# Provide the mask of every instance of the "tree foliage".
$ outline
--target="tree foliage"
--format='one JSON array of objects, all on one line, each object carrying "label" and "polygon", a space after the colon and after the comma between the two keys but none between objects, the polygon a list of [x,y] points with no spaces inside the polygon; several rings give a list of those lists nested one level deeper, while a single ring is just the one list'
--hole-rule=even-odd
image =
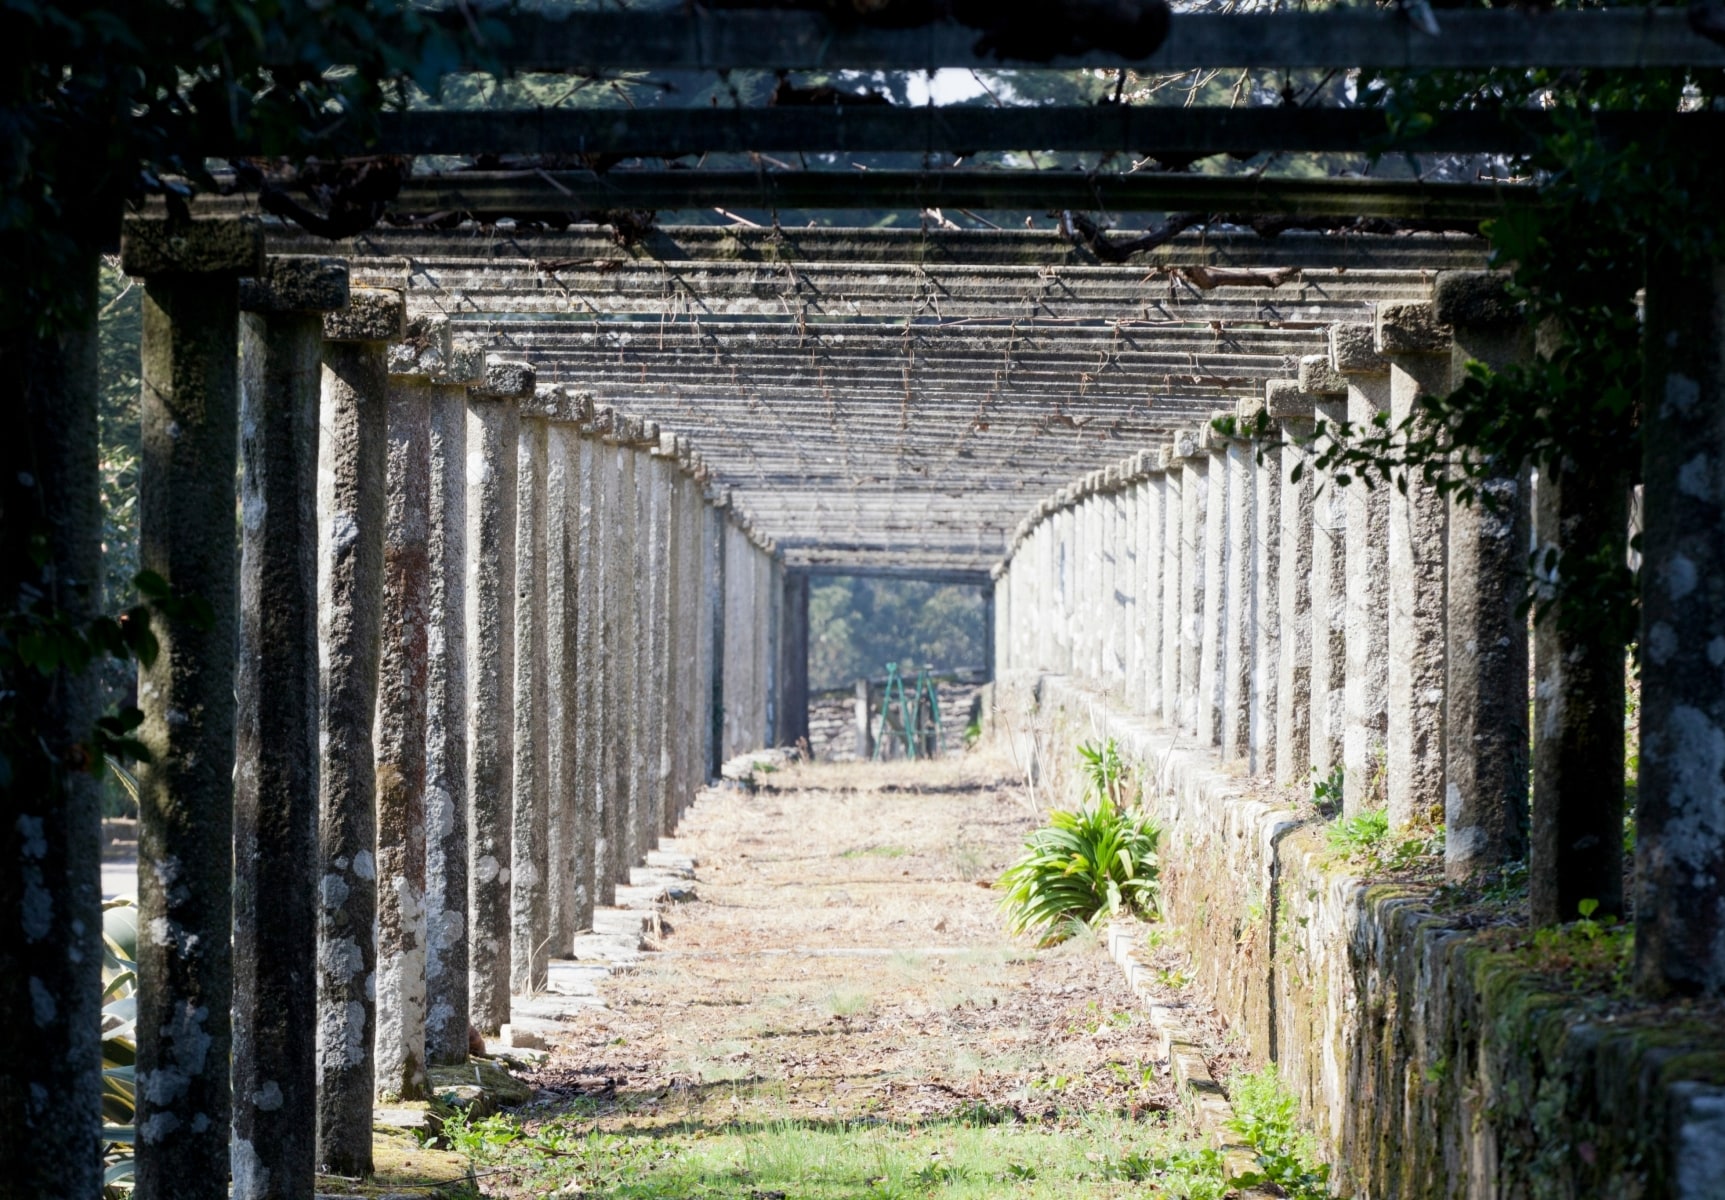
[{"label": "tree foliage", "polygon": [[845,577],[813,586],[810,593],[809,685],[816,690],[847,687],[859,678],[873,678],[884,674],[886,662],[897,661],[912,679],[917,668],[930,664],[938,671],[983,666],[985,659],[983,600],[977,589],[909,580]]}]

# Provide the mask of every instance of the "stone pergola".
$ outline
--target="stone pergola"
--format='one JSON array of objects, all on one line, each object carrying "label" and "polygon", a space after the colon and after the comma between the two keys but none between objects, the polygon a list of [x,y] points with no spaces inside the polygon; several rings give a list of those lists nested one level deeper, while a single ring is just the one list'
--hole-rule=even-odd
[{"label": "stone pergola", "polygon": [[[1289,783],[1345,763],[1351,788],[1382,752],[1392,821],[1447,814],[1449,869],[1459,878],[1514,851],[1506,813],[1525,789],[1526,661],[1491,648],[1526,637],[1510,598],[1532,511],[1522,475],[1506,477],[1504,518],[1445,505],[1428,489],[1368,492],[1293,473],[1319,420],[1401,418],[1471,357],[1502,362],[1526,349],[1491,298],[1482,242],[1462,235],[1189,232],[1121,265],[1058,233],[654,227],[628,244],[567,216],[597,206],[956,204],[1382,216],[1457,225],[1529,198],[1509,187],[1160,173],[534,170],[411,175],[387,214],[477,213],[456,229],[376,229],[337,243],[314,241],[232,197],[127,220],[120,253],[144,288],[141,563],[176,591],[138,689],[150,762],[141,772],[137,1196],[238,1197],[310,1197],[313,1170],[366,1174],[376,1099],[424,1095],[428,1067],[466,1061],[469,1024],[495,1035],[727,758],[795,738],[805,686],[808,576],[886,571],[990,587],[1001,704],[1032,674],[1071,673],[1119,693],[1248,771]],[[1725,993],[1724,871],[1724,542],[1725,374],[1717,353],[1725,269],[1648,280],[1640,936],[1658,977],[1682,992]],[[1719,65],[1722,51],[1665,11],[1647,15],[1464,13],[1446,42],[1350,13],[1196,19],[1150,65]],[[711,13],[645,24],[638,13],[519,19],[506,67],[972,66],[974,37],[954,30],[835,32],[816,14]],[[0,1048],[7,1095],[39,1089],[26,1125],[58,1154],[94,1154],[94,1001],[30,926],[20,968],[47,998]],[[24,813],[20,910],[69,938],[98,918],[86,807]],[[65,486],[70,570],[91,556],[84,484],[93,424],[36,403],[47,480]],[[1172,144],[1323,149],[1337,135],[1315,121],[1233,128],[1216,115],[1175,128]],[[462,152],[511,121],[414,114],[384,130],[402,147]],[[682,151],[687,132],[758,146],[777,117],[756,124],[622,128],[634,153]],[[94,413],[94,365],[59,347],[65,408]],[[1478,121],[1434,132],[1442,145],[1523,145],[1528,133]],[[871,148],[915,149],[941,129],[876,125]],[[1268,440],[1224,436],[1209,418],[1263,413]],[[550,214],[566,229],[516,234],[512,222]],[[547,115],[533,136],[582,138]]]}]

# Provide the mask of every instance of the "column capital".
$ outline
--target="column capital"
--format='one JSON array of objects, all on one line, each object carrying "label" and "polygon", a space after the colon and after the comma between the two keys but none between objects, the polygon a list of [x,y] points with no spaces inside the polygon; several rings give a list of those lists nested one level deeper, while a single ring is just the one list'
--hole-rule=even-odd
[{"label": "column capital", "polygon": [[1363,323],[1338,323],[1330,326],[1328,333],[1330,366],[1341,375],[1383,375],[1389,372],[1389,362],[1378,352],[1374,325]]},{"label": "column capital", "polygon": [[333,342],[393,342],[402,338],[406,332],[405,303],[403,292],[394,288],[351,287],[349,305],[345,309],[324,313],[324,339]]},{"label": "column capital", "polygon": [[453,340],[447,317],[437,314],[420,314],[407,321],[402,340],[391,344],[387,353],[388,370],[392,376],[415,378],[427,383],[446,385],[473,385],[484,378],[484,353],[470,343]]},{"label": "column capital", "polygon": [[1430,303],[1417,302],[1413,303],[1386,303],[1378,305],[1376,324],[1376,347],[1383,355],[1413,355],[1448,354],[1451,343],[1451,330],[1438,318],[1435,306]]},{"label": "column capital", "polygon": [[1175,430],[1171,447],[1172,457],[1181,459],[1197,457],[1205,451],[1200,442],[1200,430],[1192,428]]},{"label": "column capital", "polygon": [[1268,380],[1265,386],[1264,409],[1272,419],[1280,421],[1310,421],[1314,419],[1317,395],[1302,388],[1298,379]]},{"label": "column capital", "polygon": [[1323,395],[1345,395],[1348,390],[1347,380],[1341,371],[1335,368],[1329,354],[1306,355],[1299,360],[1298,383],[1302,391]]},{"label": "column capital", "polygon": [[349,302],[349,266],[343,258],[296,255],[268,255],[258,275],[241,278],[239,297],[242,311],[266,315],[310,315],[347,308]]},{"label": "column capital", "polygon": [[163,217],[136,216],[123,220],[121,248],[122,269],[130,276],[193,274],[223,274],[256,277],[265,271],[263,226],[254,218],[207,218],[176,221]]},{"label": "column capital", "polygon": [[487,363],[483,379],[470,386],[470,399],[500,401],[500,400],[529,401],[533,395],[537,381],[535,368],[526,363],[501,360],[492,360]]},{"label": "column capital", "polygon": [[1473,328],[1507,328],[1525,324],[1525,314],[1509,292],[1510,277],[1507,273],[1483,271],[1445,271],[1437,275],[1433,290],[1435,319],[1446,326]]}]

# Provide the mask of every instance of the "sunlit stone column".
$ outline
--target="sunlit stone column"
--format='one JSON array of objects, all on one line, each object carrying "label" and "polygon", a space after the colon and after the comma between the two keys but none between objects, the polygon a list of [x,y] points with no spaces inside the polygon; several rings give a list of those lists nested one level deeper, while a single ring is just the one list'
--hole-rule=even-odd
[{"label": "sunlit stone column", "polygon": [[234,783],[234,1003],[232,1175],[235,1200],[284,1200],[310,1193],[316,1163],[316,1052],[318,691],[316,486],[323,313],[348,304],[348,265],[335,258],[271,256],[262,275],[241,282],[241,552],[237,759]]},{"label": "sunlit stone column", "polygon": [[1202,540],[1204,590],[1200,599],[1200,638],[1196,735],[1203,744],[1219,747],[1223,744],[1223,710],[1226,670],[1225,656],[1230,555],[1228,532],[1230,474],[1227,459],[1227,441],[1207,422],[1198,431],[1199,445],[1208,455],[1206,482],[1207,495]]},{"label": "sunlit stone column", "polygon": [[[1445,578],[1448,505],[1434,484],[1410,477],[1406,490],[1392,489],[1389,500],[1389,721],[1387,741],[1387,806],[1393,827],[1441,820],[1444,795]],[[1390,362],[1390,422],[1395,427],[1414,414],[1424,394],[1448,392],[1451,342],[1430,304],[1382,304],[1378,309],[1377,348]]]},{"label": "sunlit stone column", "polygon": [[[1320,468],[1312,458],[1313,518],[1311,594],[1312,645],[1311,654],[1311,766],[1319,777],[1327,779],[1334,768],[1344,763],[1346,662],[1346,518],[1348,489],[1336,481],[1337,470]],[[1301,359],[1298,387],[1312,399],[1314,423],[1327,431],[1339,428],[1348,418],[1347,381],[1331,368],[1327,354]],[[1313,448],[1320,454],[1331,442],[1327,436]]]},{"label": "sunlit stone column", "polygon": [[318,1158],[321,1171],[347,1175],[369,1174],[372,1160],[371,1115],[375,1088],[377,865],[377,769],[374,734],[379,666],[386,501],[387,345],[404,334],[404,303],[399,290],[354,287],[347,310],[326,315],[318,480],[320,657],[322,681],[319,854],[318,1107]]},{"label": "sunlit stone column", "polygon": [[[1248,769],[1254,774],[1266,774],[1275,770],[1276,760],[1280,674],[1282,666],[1281,573],[1283,534],[1282,504],[1285,482],[1283,463],[1283,432],[1277,422],[1269,421],[1255,446],[1254,482],[1256,502],[1254,506],[1252,547],[1255,611],[1252,630],[1253,646],[1250,705]],[[1262,403],[1242,400],[1239,410],[1242,427],[1256,429]]]},{"label": "sunlit stone column", "polygon": [[518,409],[515,596],[514,745],[510,902],[511,994],[526,995],[542,990],[547,978],[550,931],[549,876],[549,733],[547,681],[547,495],[548,411],[560,392],[553,386],[540,386],[532,396],[524,396]]},{"label": "sunlit stone column", "polygon": [[549,955],[563,958],[572,952],[574,935],[592,926],[592,831],[585,799],[578,785],[581,748],[579,694],[583,666],[580,609],[580,548],[583,531],[580,488],[580,416],[591,401],[560,388],[552,395],[548,415],[546,490],[547,583],[546,598],[547,761],[550,803],[548,833],[550,929]]},{"label": "sunlit stone column", "polygon": [[1172,728],[1179,728],[1181,716],[1181,668],[1184,640],[1183,618],[1186,582],[1184,576],[1184,474],[1184,463],[1178,452],[1180,435],[1176,433],[1171,444],[1162,448],[1159,456],[1163,485],[1161,546],[1162,550],[1161,687],[1159,713],[1164,724]]},{"label": "sunlit stone column", "polygon": [[1310,396],[1299,389],[1296,381],[1281,380],[1266,384],[1266,411],[1281,429],[1279,505],[1280,519],[1277,616],[1279,627],[1278,677],[1276,686],[1275,777],[1284,786],[1303,784],[1308,778],[1310,766],[1310,686],[1312,623],[1309,586],[1312,556],[1313,494],[1308,443],[1313,429],[1313,409]]},{"label": "sunlit stone column", "polygon": [[[1388,529],[1389,487],[1359,479],[1344,488],[1346,521],[1345,609],[1344,810],[1351,817],[1374,805],[1382,805],[1388,720]],[[1329,331],[1331,365],[1348,384],[1348,419],[1353,428],[1368,433],[1376,420],[1389,418],[1389,365],[1376,349],[1374,329],[1369,324],[1336,324]]]},{"label": "sunlit stone column", "polygon": [[467,459],[468,387],[484,383],[484,353],[459,342],[429,388],[429,602],[427,622],[426,813],[426,1054],[431,1065],[464,1064],[469,1052],[469,803],[467,609]]},{"label": "sunlit stone column", "polygon": [[1224,760],[1238,760],[1250,757],[1252,676],[1255,646],[1252,632],[1257,618],[1254,547],[1256,532],[1256,486],[1255,445],[1250,439],[1236,436],[1225,439],[1225,465],[1228,476],[1225,530],[1226,556],[1226,589],[1220,663],[1223,674],[1223,700],[1221,710],[1221,743]]},{"label": "sunlit stone column", "polygon": [[488,365],[484,382],[469,389],[467,429],[467,578],[469,870],[469,1018],[482,1034],[495,1035],[509,1019],[512,972],[512,908],[515,735],[517,517],[520,440],[519,405],[532,397],[536,381],[533,369],[523,363],[497,362]]},{"label": "sunlit stone column", "polygon": [[1199,430],[1183,430],[1175,433],[1175,452],[1182,461],[1180,632],[1178,728],[1185,733],[1196,734],[1199,728],[1200,676],[1205,592],[1207,586],[1205,540],[1210,492],[1209,475],[1210,455],[1200,442]]}]

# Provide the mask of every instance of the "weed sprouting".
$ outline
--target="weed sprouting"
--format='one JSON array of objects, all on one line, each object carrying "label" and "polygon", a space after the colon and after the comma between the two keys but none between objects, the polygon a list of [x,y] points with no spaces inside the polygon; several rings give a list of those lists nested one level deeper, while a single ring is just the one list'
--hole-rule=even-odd
[{"label": "weed sprouting", "polygon": [[1273,1184],[1279,1194],[1299,1200],[1328,1200],[1329,1166],[1319,1160],[1315,1140],[1298,1128],[1298,1101],[1283,1085],[1273,1064],[1257,1072],[1235,1074],[1228,1082],[1229,1098],[1236,1114],[1229,1125],[1252,1151],[1258,1170],[1233,1178],[1229,1183],[1239,1189]]}]

